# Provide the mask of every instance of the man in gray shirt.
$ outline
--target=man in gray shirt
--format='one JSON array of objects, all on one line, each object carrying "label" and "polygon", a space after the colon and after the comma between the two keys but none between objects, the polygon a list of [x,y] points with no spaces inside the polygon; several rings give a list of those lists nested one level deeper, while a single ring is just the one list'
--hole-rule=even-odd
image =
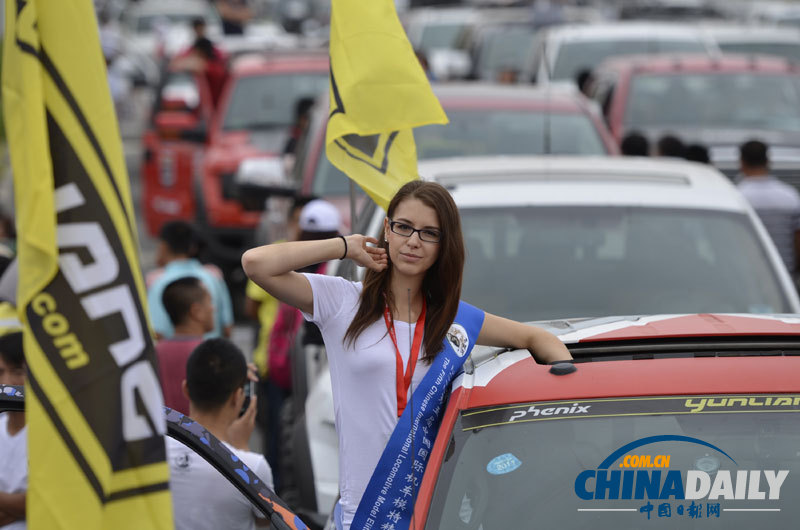
[{"label": "man in gray shirt", "polygon": [[758,214],[779,252],[790,274],[795,278],[797,268],[800,243],[800,193],[793,187],[781,181],[770,174],[767,147],[762,141],[752,140],[740,145],[740,164],[742,179],[737,186]]}]

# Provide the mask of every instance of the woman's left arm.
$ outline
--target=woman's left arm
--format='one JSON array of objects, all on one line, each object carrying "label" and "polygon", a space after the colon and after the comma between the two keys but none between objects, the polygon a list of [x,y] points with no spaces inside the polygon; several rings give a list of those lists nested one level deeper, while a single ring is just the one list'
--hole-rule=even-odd
[{"label": "woman's left arm", "polygon": [[562,360],[572,360],[572,356],[564,344],[554,335],[540,328],[524,324],[488,313],[486,315],[476,343],[480,345],[528,349],[537,361],[545,363]]}]

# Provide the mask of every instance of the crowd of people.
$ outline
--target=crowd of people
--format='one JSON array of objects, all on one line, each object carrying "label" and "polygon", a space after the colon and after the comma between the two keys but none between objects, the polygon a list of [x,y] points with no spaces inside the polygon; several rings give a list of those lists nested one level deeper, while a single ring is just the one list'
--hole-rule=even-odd
[{"label": "crowd of people", "polygon": [[[202,424],[250,467],[272,490],[277,486],[280,405],[291,391],[289,349],[301,330],[304,344],[323,343],[317,327],[304,321],[296,309],[278,302],[254,284],[248,285],[245,313],[257,320],[260,328],[252,364],[229,338],[234,321],[230,291],[218,266],[199,261],[203,245],[201,234],[187,221],[166,222],[159,234],[154,269],[145,275],[148,308],[154,336],[159,373],[165,404]],[[263,516],[231,485],[204,460],[181,443],[170,439],[167,445],[176,528],[252,528]],[[27,437],[24,412],[0,412],[0,529],[24,530],[27,481]],[[295,199],[287,221],[288,240],[306,241],[336,237],[341,221],[337,208],[324,201],[301,197]],[[21,329],[12,300],[0,301],[0,384],[25,385],[26,369]],[[14,220],[2,218],[3,240],[0,276],[10,271],[14,250]],[[258,428],[268,462],[261,453],[250,452],[252,434]],[[302,272],[325,273],[325,262],[303,268]],[[208,499],[209,503],[197,503],[198,498]]]},{"label": "crowd of people", "polygon": [[711,163],[709,151],[705,145],[698,143],[685,144],[681,139],[674,135],[668,134],[661,137],[654,145],[641,133],[635,131],[625,135],[620,144],[621,153],[626,156],[637,156],[646,157],[650,156],[680,158],[696,162],[707,164]]},{"label": "crowd of people", "polygon": [[[158,340],[156,347],[166,405],[185,414],[189,412],[188,399],[181,386],[187,361],[194,349],[206,339],[219,337],[230,338],[233,321],[231,297],[219,267],[198,261],[202,246],[201,237],[189,222],[175,221],[165,224],[160,231],[156,257],[158,268],[147,274],[148,300],[152,326]],[[252,354],[254,381],[253,411],[257,398],[262,404],[256,416],[258,424],[262,429],[263,450],[274,470],[275,482],[279,485],[279,437],[281,408],[291,391],[290,349],[300,331],[302,344],[323,344],[318,330],[311,324],[303,325],[300,313],[288,306],[281,304],[251,281],[246,288],[244,314],[258,323],[256,345]],[[306,241],[333,237],[339,233],[341,222],[339,211],[329,202],[298,196],[290,208],[287,221],[287,241]],[[326,263],[310,266],[308,272],[325,273]]]}]

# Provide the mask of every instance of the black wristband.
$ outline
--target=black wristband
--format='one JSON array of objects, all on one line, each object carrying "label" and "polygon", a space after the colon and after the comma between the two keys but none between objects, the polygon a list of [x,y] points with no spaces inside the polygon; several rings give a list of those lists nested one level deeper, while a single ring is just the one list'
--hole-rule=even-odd
[{"label": "black wristband", "polygon": [[347,242],[345,236],[341,235],[336,236],[340,238],[341,238],[344,243],[344,252],[341,258],[338,259],[343,260],[346,258],[348,249]]}]

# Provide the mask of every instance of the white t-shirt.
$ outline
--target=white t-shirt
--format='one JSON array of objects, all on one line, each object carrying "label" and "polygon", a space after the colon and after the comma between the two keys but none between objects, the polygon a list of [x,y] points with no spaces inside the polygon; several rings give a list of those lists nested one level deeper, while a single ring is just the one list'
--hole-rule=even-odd
[{"label": "white t-shirt", "polygon": [[[180,442],[171,438],[167,438],[167,458],[170,469],[170,484],[176,530],[255,529],[255,517],[264,518],[263,514],[244,497],[230,482],[199,455]],[[228,448],[242,460],[270,489],[274,488],[271,470],[263,455],[234,448],[226,443]]]},{"label": "white t-shirt", "polygon": [[745,177],[737,186],[756,212],[770,235],[786,266],[790,273],[797,271],[795,260],[795,232],[800,229],[800,195],[796,189],[772,176],[762,177]]},{"label": "white t-shirt", "polygon": [[[330,368],[336,425],[339,441],[339,482],[344,530],[349,528],[363,494],[388,440],[397,423],[396,372],[396,354],[383,317],[367,327],[352,346],[345,344],[344,336],[357,311],[362,285],[337,277],[305,273],[311,285],[313,293],[313,315],[303,314],[306,319],[318,325],[322,333]],[[415,324],[395,320],[395,331],[404,369],[407,365],[410,347],[409,336],[413,337]],[[416,364],[408,397],[429,370],[428,363],[420,361]],[[422,347],[418,357],[425,355]]]},{"label": "white t-shirt", "polygon": [[[27,426],[22,429],[13,436],[8,433],[9,413],[0,413],[0,491],[7,493],[19,493],[27,490],[28,482],[27,433]],[[27,523],[23,520],[0,527],[3,530],[24,530]]]}]

